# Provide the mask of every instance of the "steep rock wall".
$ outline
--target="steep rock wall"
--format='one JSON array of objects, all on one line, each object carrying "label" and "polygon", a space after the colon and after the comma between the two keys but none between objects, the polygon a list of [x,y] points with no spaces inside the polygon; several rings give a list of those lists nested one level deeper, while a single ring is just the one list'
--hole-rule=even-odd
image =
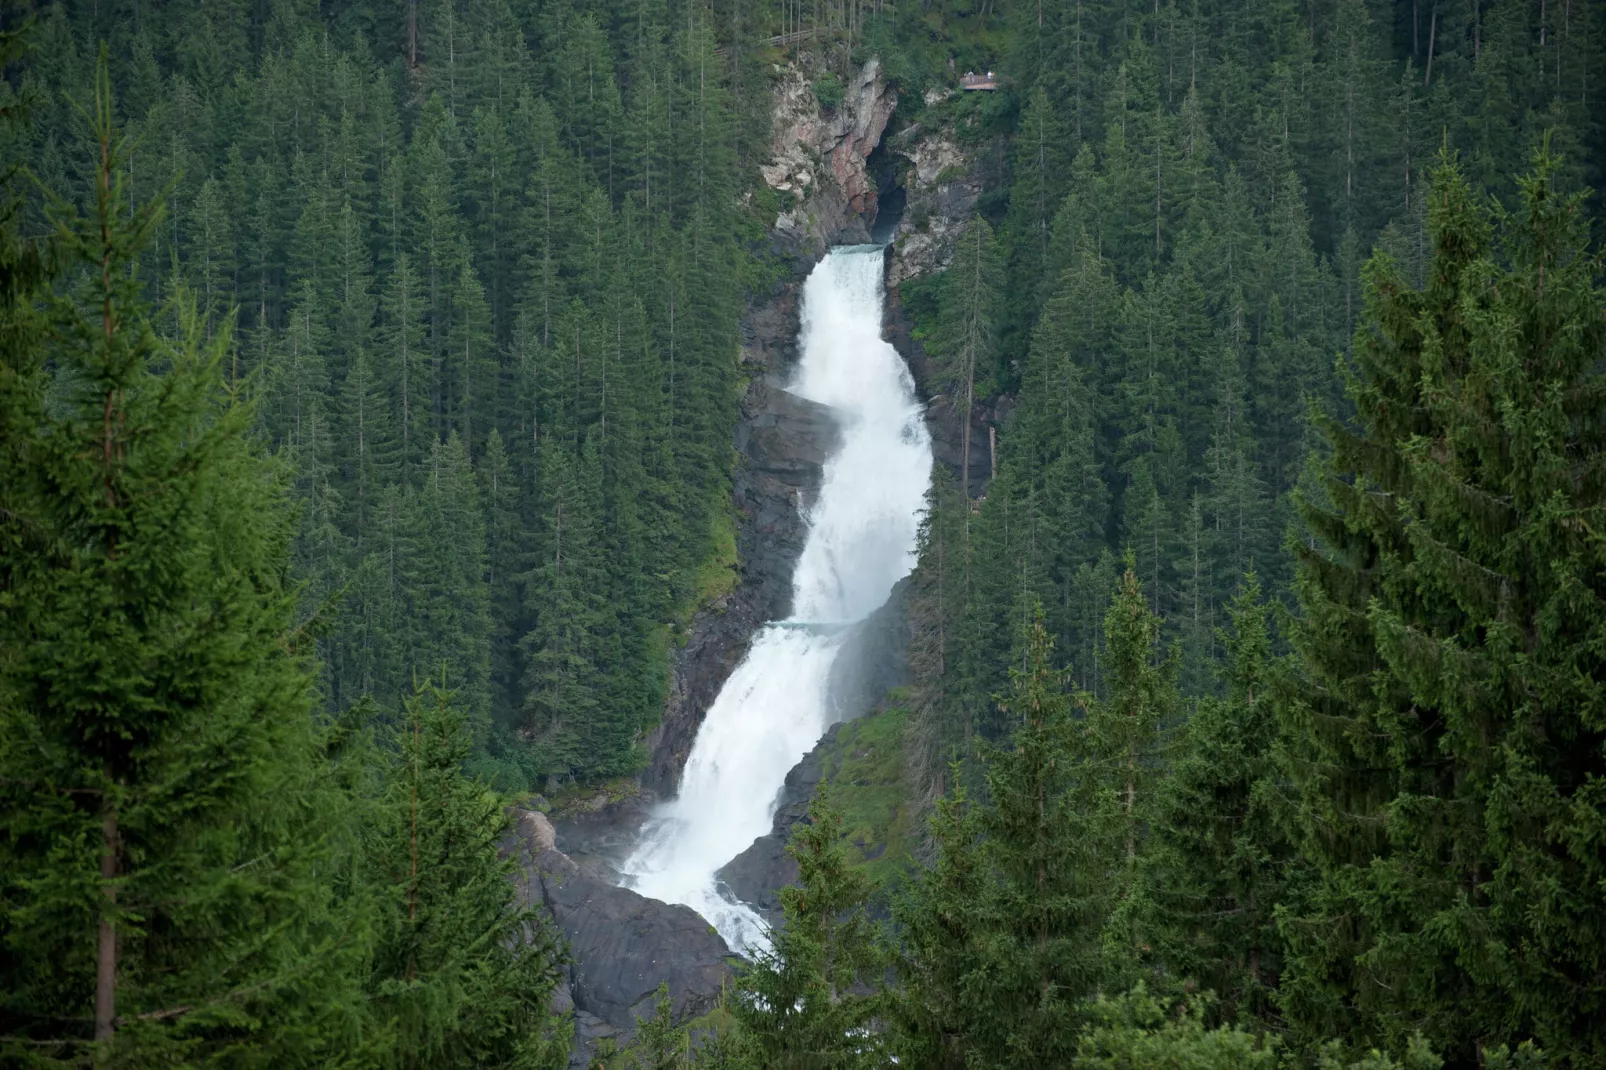
[{"label": "steep rock wall", "polygon": [[[512,849],[521,855],[521,889],[528,903],[542,905],[568,939],[575,957],[558,1002],[576,1013],[576,1067],[600,1038],[627,1040],[659,980],[666,980],[680,1017],[705,1010],[728,974],[723,943],[696,914],[613,886],[613,871],[656,799],[673,794],[703,718],[763,623],[789,612],[792,575],[806,535],[802,512],[819,491],[824,460],[837,443],[830,411],[784,389],[797,361],[801,287],[810,270],[832,245],[867,241],[878,209],[878,179],[869,162],[893,120],[898,98],[873,58],[850,79],[842,103],[828,113],[821,108],[803,67],[779,70],[774,90],[772,158],[762,178],[784,201],[770,235],[774,250],[792,270],[742,317],[740,362],[748,375],[734,447],[733,503],[737,516],[738,581],[733,591],[695,615],[683,644],[673,652],[671,688],[661,722],[645,741],[650,757],[638,793],[587,800],[551,827],[542,816],[521,812]],[[932,367],[910,334],[897,286],[943,269],[980,193],[983,175],[946,134],[912,128],[900,132],[890,146],[905,157],[909,209],[888,259],[887,335],[907,358],[928,409],[937,460],[982,482],[987,477],[986,414],[976,414],[970,463],[961,464],[962,425],[949,400],[932,391]],[[833,676],[832,687],[848,718],[865,712],[906,678],[905,582],[883,609],[859,626],[861,639]],[[774,919],[776,889],[796,878],[783,847],[818,783],[823,751],[818,746],[789,776],[772,831],[730,864],[722,878]]]},{"label": "steep rock wall", "polygon": [[829,112],[821,108],[806,70],[794,63],[781,70],[774,98],[771,150],[772,161],[760,169],[764,181],[781,195],[784,203],[773,228],[775,241],[812,265],[833,244],[869,241],[869,226],[877,210],[877,183],[866,162],[878,145],[897,106],[898,93],[884,82],[879,59],[873,57],[848,81],[842,102]]}]

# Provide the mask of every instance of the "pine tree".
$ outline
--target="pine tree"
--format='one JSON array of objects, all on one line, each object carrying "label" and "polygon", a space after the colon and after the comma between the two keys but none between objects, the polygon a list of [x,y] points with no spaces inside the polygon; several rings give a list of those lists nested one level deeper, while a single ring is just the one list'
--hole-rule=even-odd
[{"label": "pine tree", "polygon": [[[973,217],[967,225],[953,262],[943,276],[943,317],[927,344],[939,363],[941,388],[963,420],[963,442],[961,455],[969,466],[971,453],[972,416],[979,388],[986,392],[996,369],[995,333],[997,324],[1000,277],[999,253],[989,225],[979,216]],[[969,482],[969,471],[962,474],[962,482]],[[961,488],[969,497],[969,486]]]},{"label": "pine tree", "polygon": [[691,1065],[689,1033],[684,1027],[676,1027],[667,981],[659,985],[654,1002],[653,1015],[641,1021],[635,1037],[626,1053],[626,1066],[631,1070],[674,1070]]},{"label": "pine tree", "polygon": [[409,519],[409,544],[403,567],[403,582],[409,609],[408,660],[412,679],[436,677],[445,670],[445,685],[452,688],[478,728],[489,718],[491,634],[486,579],[486,548],[484,520],[472,467],[463,440],[454,431],[445,442],[433,442],[420,489],[414,497]]},{"label": "pine tree", "polygon": [[355,352],[341,387],[335,433],[337,462],[342,482],[348,487],[352,513],[347,519],[346,530],[358,552],[363,551],[374,527],[374,515],[380,507],[383,487],[395,479],[399,450],[389,401],[365,351],[360,349]]},{"label": "pine tree", "polygon": [[1151,849],[1141,868],[1142,893],[1152,914],[1142,928],[1155,956],[1173,980],[1188,980],[1216,993],[1222,1018],[1247,1024],[1252,1018],[1271,1019],[1281,959],[1273,912],[1291,881],[1292,849],[1284,833],[1280,782],[1274,760],[1276,725],[1271,703],[1271,636],[1258,582],[1251,572],[1231,605],[1232,630],[1220,637],[1227,650],[1226,695],[1204,698],[1175,741],[1175,755],[1160,785],[1151,828]]},{"label": "pine tree", "polygon": [[209,178],[201,187],[195,206],[195,219],[187,257],[191,287],[195,294],[199,311],[209,324],[218,325],[232,310],[234,303],[234,283],[235,261],[232,227],[220,183]]},{"label": "pine tree", "polygon": [[1146,908],[1137,876],[1159,800],[1156,787],[1160,742],[1173,727],[1181,704],[1174,685],[1179,659],[1175,649],[1162,658],[1158,648],[1162,621],[1151,609],[1134,572],[1134,555],[1128,554],[1125,570],[1105,617],[1105,699],[1084,698],[1086,746],[1102,812],[1106,815],[1105,831],[1116,854],[1107,860],[1114,877],[1116,899],[1105,925],[1108,949],[1107,978],[1122,980],[1149,940],[1142,921]]},{"label": "pine tree", "polygon": [[451,397],[450,412],[469,452],[475,452],[476,443],[484,437],[492,423],[498,387],[498,360],[493,344],[491,314],[484,290],[472,265],[467,240],[460,240],[456,258],[458,273],[451,295],[451,325],[447,337],[446,378],[442,387]]},{"label": "pine tree", "polygon": [[896,961],[898,984],[893,990],[888,1014],[893,1048],[901,1064],[940,1068],[963,1068],[971,1037],[980,1032],[982,1023],[996,1014],[996,1007],[985,998],[987,958],[983,957],[985,916],[978,909],[988,885],[979,850],[976,811],[967,794],[960,768],[950,767],[951,791],[937,800],[928,828],[934,857],[916,873],[910,888],[894,904],[894,920],[899,936]]},{"label": "pine tree", "polygon": [[491,429],[483,461],[479,467],[480,497],[485,513],[487,580],[492,630],[491,680],[493,709],[505,715],[519,707],[517,643],[522,611],[521,577],[525,570],[521,518],[518,509],[520,490],[499,430]]},{"label": "pine tree", "polygon": [[353,1022],[351,956],[363,950],[363,927],[341,911],[321,876],[330,863],[326,834],[342,800],[328,780],[311,714],[313,674],[292,621],[285,566],[291,528],[281,475],[251,435],[252,412],[224,382],[225,329],[212,336],[191,300],[178,306],[179,335],[171,343],[156,334],[132,266],[163,217],[152,207],[126,217],[125,144],[114,132],[109,80],[102,60],[91,119],[100,160],[87,218],[57,201],[57,240],[68,283],[38,311],[16,302],[5,309],[8,332],[31,332],[37,343],[9,346],[0,384],[7,433],[0,437],[0,637],[0,806],[8,833],[0,842],[0,1059],[36,1065],[147,1066],[253,1057],[292,1063]]},{"label": "pine tree", "polygon": [[1038,607],[1021,632],[1009,690],[999,705],[1013,730],[1007,745],[984,751],[988,805],[976,816],[981,835],[981,867],[990,879],[979,900],[978,933],[974,940],[983,980],[973,997],[991,1012],[968,1022],[976,1031],[963,1040],[964,1057],[986,1065],[1029,1067],[1060,1062],[1070,1057],[1081,1002],[1097,990],[1104,972],[1101,925],[1109,906],[1120,836],[1113,836],[1111,798],[1102,788],[1099,756],[1088,747],[1096,741],[1073,717],[1073,698],[1051,660],[1051,644]]},{"label": "pine tree", "polygon": [[432,436],[430,414],[432,384],[429,368],[424,326],[425,300],[407,252],[399,252],[384,297],[378,336],[381,358],[378,362],[381,377],[389,386],[400,441],[402,476],[410,482],[427,453]]},{"label": "pine tree", "polygon": [[497,797],[461,771],[472,747],[467,711],[439,684],[423,684],[408,700],[396,733],[394,757],[385,777],[384,815],[370,837],[371,865],[389,882],[381,895],[381,922],[369,987],[380,1020],[389,1026],[383,1064],[402,1068],[499,1066],[558,1069],[568,1064],[568,1025],[552,1019],[547,1005],[563,963],[558,941],[543,915],[520,903],[511,876],[513,860],[500,857],[499,845],[512,822]]},{"label": "pine tree", "polygon": [[526,659],[522,724],[537,744],[541,763],[558,776],[615,767],[620,758],[616,733],[625,711],[606,710],[602,661],[597,655],[596,637],[606,613],[607,578],[599,550],[599,509],[600,479],[594,450],[588,446],[577,459],[560,444],[545,445],[541,489],[543,536],[524,585],[527,610],[535,623],[519,642]]},{"label": "pine tree", "polygon": [[853,868],[843,841],[842,818],[823,785],[810,802],[808,822],[797,826],[787,850],[799,865],[799,884],[779,891],[785,924],[771,932],[772,948],[760,952],[742,975],[732,1009],[761,1067],[781,1068],[828,1066],[847,1068],[883,1066],[881,1035],[871,1027],[881,1010],[884,961],[867,907],[872,888],[867,877]]},{"label": "pine tree", "polygon": [[1593,1061],[1606,1051],[1601,1015],[1603,952],[1600,852],[1585,848],[1606,830],[1598,794],[1603,742],[1597,637],[1606,618],[1598,590],[1600,493],[1591,474],[1599,447],[1598,367],[1606,342],[1598,263],[1587,254],[1581,196],[1558,189],[1553,158],[1543,151],[1522,186],[1523,206],[1492,236],[1488,210],[1452,161],[1440,159],[1430,197],[1431,265],[1424,288],[1411,287],[1386,255],[1366,269],[1368,313],[1356,340],[1355,431],[1329,426],[1334,455],[1324,484],[1335,508],[1306,504],[1304,516],[1319,544],[1301,551],[1298,593],[1304,613],[1293,634],[1305,676],[1278,705],[1293,778],[1300,789],[1299,846],[1320,871],[1316,888],[1281,921],[1290,950],[1282,1005],[1307,1036],[1348,1028],[1358,1037],[1395,1041],[1416,1028],[1457,1061],[1506,1040],[1535,1036],[1554,1058]]}]

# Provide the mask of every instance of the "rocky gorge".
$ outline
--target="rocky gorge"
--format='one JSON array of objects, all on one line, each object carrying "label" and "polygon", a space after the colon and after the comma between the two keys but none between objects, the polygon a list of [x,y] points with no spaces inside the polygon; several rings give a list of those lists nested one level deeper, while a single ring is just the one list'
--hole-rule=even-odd
[{"label": "rocky gorge", "polygon": [[[774,72],[771,159],[761,178],[781,202],[768,238],[784,277],[742,316],[740,362],[747,375],[736,436],[732,489],[739,571],[733,589],[697,612],[672,658],[672,675],[662,720],[645,741],[649,762],[627,791],[582,800],[552,816],[522,810],[507,850],[517,854],[525,902],[544,908],[569,944],[572,960],[559,999],[576,1012],[576,1066],[602,1037],[626,1040],[661,982],[668,983],[677,1018],[692,1018],[712,1007],[731,972],[729,951],[707,923],[687,907],[661,903],[615,885],[615,866],[655,801],[672,796],[704,715],[764,622],[788,615],[793,570],[806,536],[804,512],[819,491],[823,464],[838,440],[831,411],[784,388],[797,361],[801,282],[830,246],[889,239],[886,334],[909,364],[924,402],[936,459],[977,489],[991,472],[987,424],[1002,414],[974,412],[967,456],[962,411],[931,389],[936,377],[903,312],[897,287],[941,271],[997,164],[965,148],[938,121],[898,126],[899,95],[874,57],[854,71],[836,108],[821,107],[806,58]],[[728,887],[775,922],[775,891],[796,877],[784,845],[824,772],[820,756],[836,729],[789,775],[770,830],[720,872]],[[830,684],[839,708],[850,718],[869,710],[906,676],[905,584],[860,630]]]}]

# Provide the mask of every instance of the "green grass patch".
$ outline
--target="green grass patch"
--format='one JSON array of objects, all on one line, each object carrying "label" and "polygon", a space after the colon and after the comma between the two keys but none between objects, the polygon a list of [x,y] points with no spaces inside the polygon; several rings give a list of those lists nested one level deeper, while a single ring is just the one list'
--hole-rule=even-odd
[{"label": "green grass patch", "polygon": [[911,864],[911,853],[919,831],[915,807],[908,801],[904,775],[903,740],[909,712],[900,705],[894,705],[847,724],[838,731],[833,748],[824,756],[832,803],[844,813],[844,837],[864,871],[883,888],[896,883]]},{"label": "green grass patch", "polygon": [[555,819],[586,812],[592,812],[639,794],[642,788],[633,776],[625,775],[594,782],[575,782],[563,786],[547,798],[547,810]]},{"label": "green grass patch", "polygon": [[728,502],[722,502],[711,512],[710,553],[695,576],[693,611],[710,605],[734,591],[738,581],[738,562],[736,517]]}]

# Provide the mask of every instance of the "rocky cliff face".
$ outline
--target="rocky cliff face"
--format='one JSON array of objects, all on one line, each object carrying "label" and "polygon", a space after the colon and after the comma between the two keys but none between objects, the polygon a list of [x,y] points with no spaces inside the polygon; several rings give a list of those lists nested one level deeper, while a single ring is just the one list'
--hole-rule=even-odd
[{"label": "rocky cliff face", "polygon": [[895,290],[903,281],[927,276],[945,269],[951,261],[959,238],[986,188],[1002,179],[1000,163],[992,146],[963,147],[955,130],[941,122],[938,110],[949,95],[949,91],[929,90],[925,99],[927,119],[896,130],[888,139],[888,150],[906,162],[904,173],[907,207],[889,258],[888,290]]},{"label": "rocky cliff face", "polygon": [[980,497],[992,472],[994,457],[989,429],[1002,425],[1008,412],[995,406],[975,406],[971,414],[970,450],[966,456],[962,401],[938,391],[936,369],[911,332],[911,324],[902,304],[901,287],[936,274],[951,265],[959,240],[985,192],[1004,181],[1002,143],[962,137],[942,108],[952,95],[952,90],[927,90],[921,121],[893,129],[887,136],[887,150],[904,162],[900,168],[907,204],[887,258],[887,335],[906,359],[926,404],[935,458],[966,485],[972,497]]},{"label": "rocky cliff face", "polygon": [[879,144],[897,105],[897,92],[885,83],[878,58],[872,58],[848,81],[842,102],[828,112],[821,107],[805,69],[794,64],[782,69],[774,100],[771,163],[760,168],[764,181],[784,198],[774,229],[776,239],[812,263],[832,244],[869,241],[869,226],[876,214],[878,185],[866,162]]},{"label": "rocky cliff face", "polygon": [[849,80],[843,101],[829,113],[821,108],[805,70],[795,64],[782,70],[773,92],[772,161],[761,169],[764,181],[783,196],[783,205],[771,234],[777,250],[794,265],[791,275],[743,317],[741,362],[750,374],[735,444],[738,456],[733,487],[738,519],[739,584],[730,596],[696,615],[687,642],[674,656],[670,694],[662,721],[647,741],[651,758],[642,785],[659,796],[673,794],[705,713],[764,621],[784,617],[789,610],[792,574],[806,534],[801,513],[818,492],[824,460],[837,441],[829,411],[784,390],[796,362],[801,286],[813,266],[831,245],[867,241],[877,206],[877,183],[867,165],[897,105],[897,93],[884,82],[879,61],[873,58]]},{"label": "rocky cliff face", "polygon": [[648,740],[651,758],[642,784],[658,796],[673,794],[706,711],[746,651],[756,630],[768,620],[785,617],[790,609],[792,575],[805,538],[803,511],[818,495],[825,458],[836,445],[837,431],[829,410],[785,390],[784,384],[797,359],[799,279],[789,283],[744,317],[742,361],[753,375],[741,403],[733,497],[738,516],[739,583],[731,595],[696,615],[686,645],[675,653],[669,698],[660,724]]}]

